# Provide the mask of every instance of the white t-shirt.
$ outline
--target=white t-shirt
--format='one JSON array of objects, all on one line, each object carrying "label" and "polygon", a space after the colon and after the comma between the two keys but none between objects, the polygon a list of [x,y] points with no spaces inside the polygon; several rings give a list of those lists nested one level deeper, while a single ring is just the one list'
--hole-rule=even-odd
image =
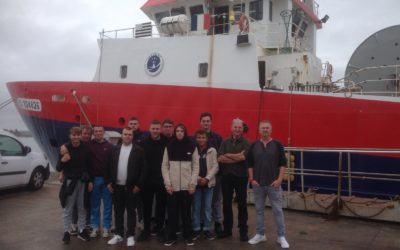
[{"label": "white t-shirt", "polygon": [[122,143],[118,162],[118,166],[117,179],[116,183],[119,185],[126,185],[127,176],[128,168],[128,161],[130,153],[132,149],[132,144],[131,144],[127,146],[123,144]]}]

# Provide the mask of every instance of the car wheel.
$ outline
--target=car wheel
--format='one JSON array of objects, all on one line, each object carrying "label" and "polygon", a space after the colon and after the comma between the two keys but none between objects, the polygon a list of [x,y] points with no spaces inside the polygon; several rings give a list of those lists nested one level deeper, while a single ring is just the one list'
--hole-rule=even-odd
[{"label": "car wheel", "polygon": [[33,172],[31,176],[29,184],[29,188],[33,190],[37,190],[41,188],[43,188],[42,187],[44,183],[44,173],[42,169],[38,168],[36,168]]}]

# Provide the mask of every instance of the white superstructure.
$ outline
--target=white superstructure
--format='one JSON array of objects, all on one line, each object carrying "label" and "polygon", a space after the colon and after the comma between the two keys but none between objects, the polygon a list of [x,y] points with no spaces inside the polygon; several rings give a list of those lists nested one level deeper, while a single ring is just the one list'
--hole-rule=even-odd
[{"label": "white superstructure", "polygon": [[[260,88],[260,84],[270,88],[288,90],[290,86],[307,85],[321,82],[321,61],[316,56],[316,31],[322,24],[317,15],[317,4],[310,0],[220,0],[216,1],[174,0],[150,0],[141,8],[153,22],[149,24],[137,25],[132,33],[135,37],[121,38],[117,35],[110,40],[107,32],[102,32],[99,41],[101,54],[94,80],[105,82],[145,83],[167,85],[200,86],[255,90]],[[246,21],[250,29],[246,30]]]}]

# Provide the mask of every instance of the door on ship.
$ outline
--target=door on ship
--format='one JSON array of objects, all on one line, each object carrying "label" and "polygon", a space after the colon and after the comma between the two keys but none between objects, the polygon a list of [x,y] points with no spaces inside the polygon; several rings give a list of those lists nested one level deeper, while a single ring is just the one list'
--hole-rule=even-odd
[{"label": "door on ship", "polygon": [[214,34],[219,34],[228,33],[229,31],[229,6],[219,6],[214,8],[214,16],[215,14],[214,23]]}]

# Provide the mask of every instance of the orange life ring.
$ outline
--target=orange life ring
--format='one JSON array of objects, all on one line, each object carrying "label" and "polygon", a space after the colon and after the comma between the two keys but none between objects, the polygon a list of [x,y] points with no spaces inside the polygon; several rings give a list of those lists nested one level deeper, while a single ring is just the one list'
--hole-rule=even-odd
[{"label": "orange life ring", "polygon": [[248,33],[249,31],[249,20],[247,16],[243,14],[242,14],[239,21],[239,27],[241,32],[245,32]]}]

